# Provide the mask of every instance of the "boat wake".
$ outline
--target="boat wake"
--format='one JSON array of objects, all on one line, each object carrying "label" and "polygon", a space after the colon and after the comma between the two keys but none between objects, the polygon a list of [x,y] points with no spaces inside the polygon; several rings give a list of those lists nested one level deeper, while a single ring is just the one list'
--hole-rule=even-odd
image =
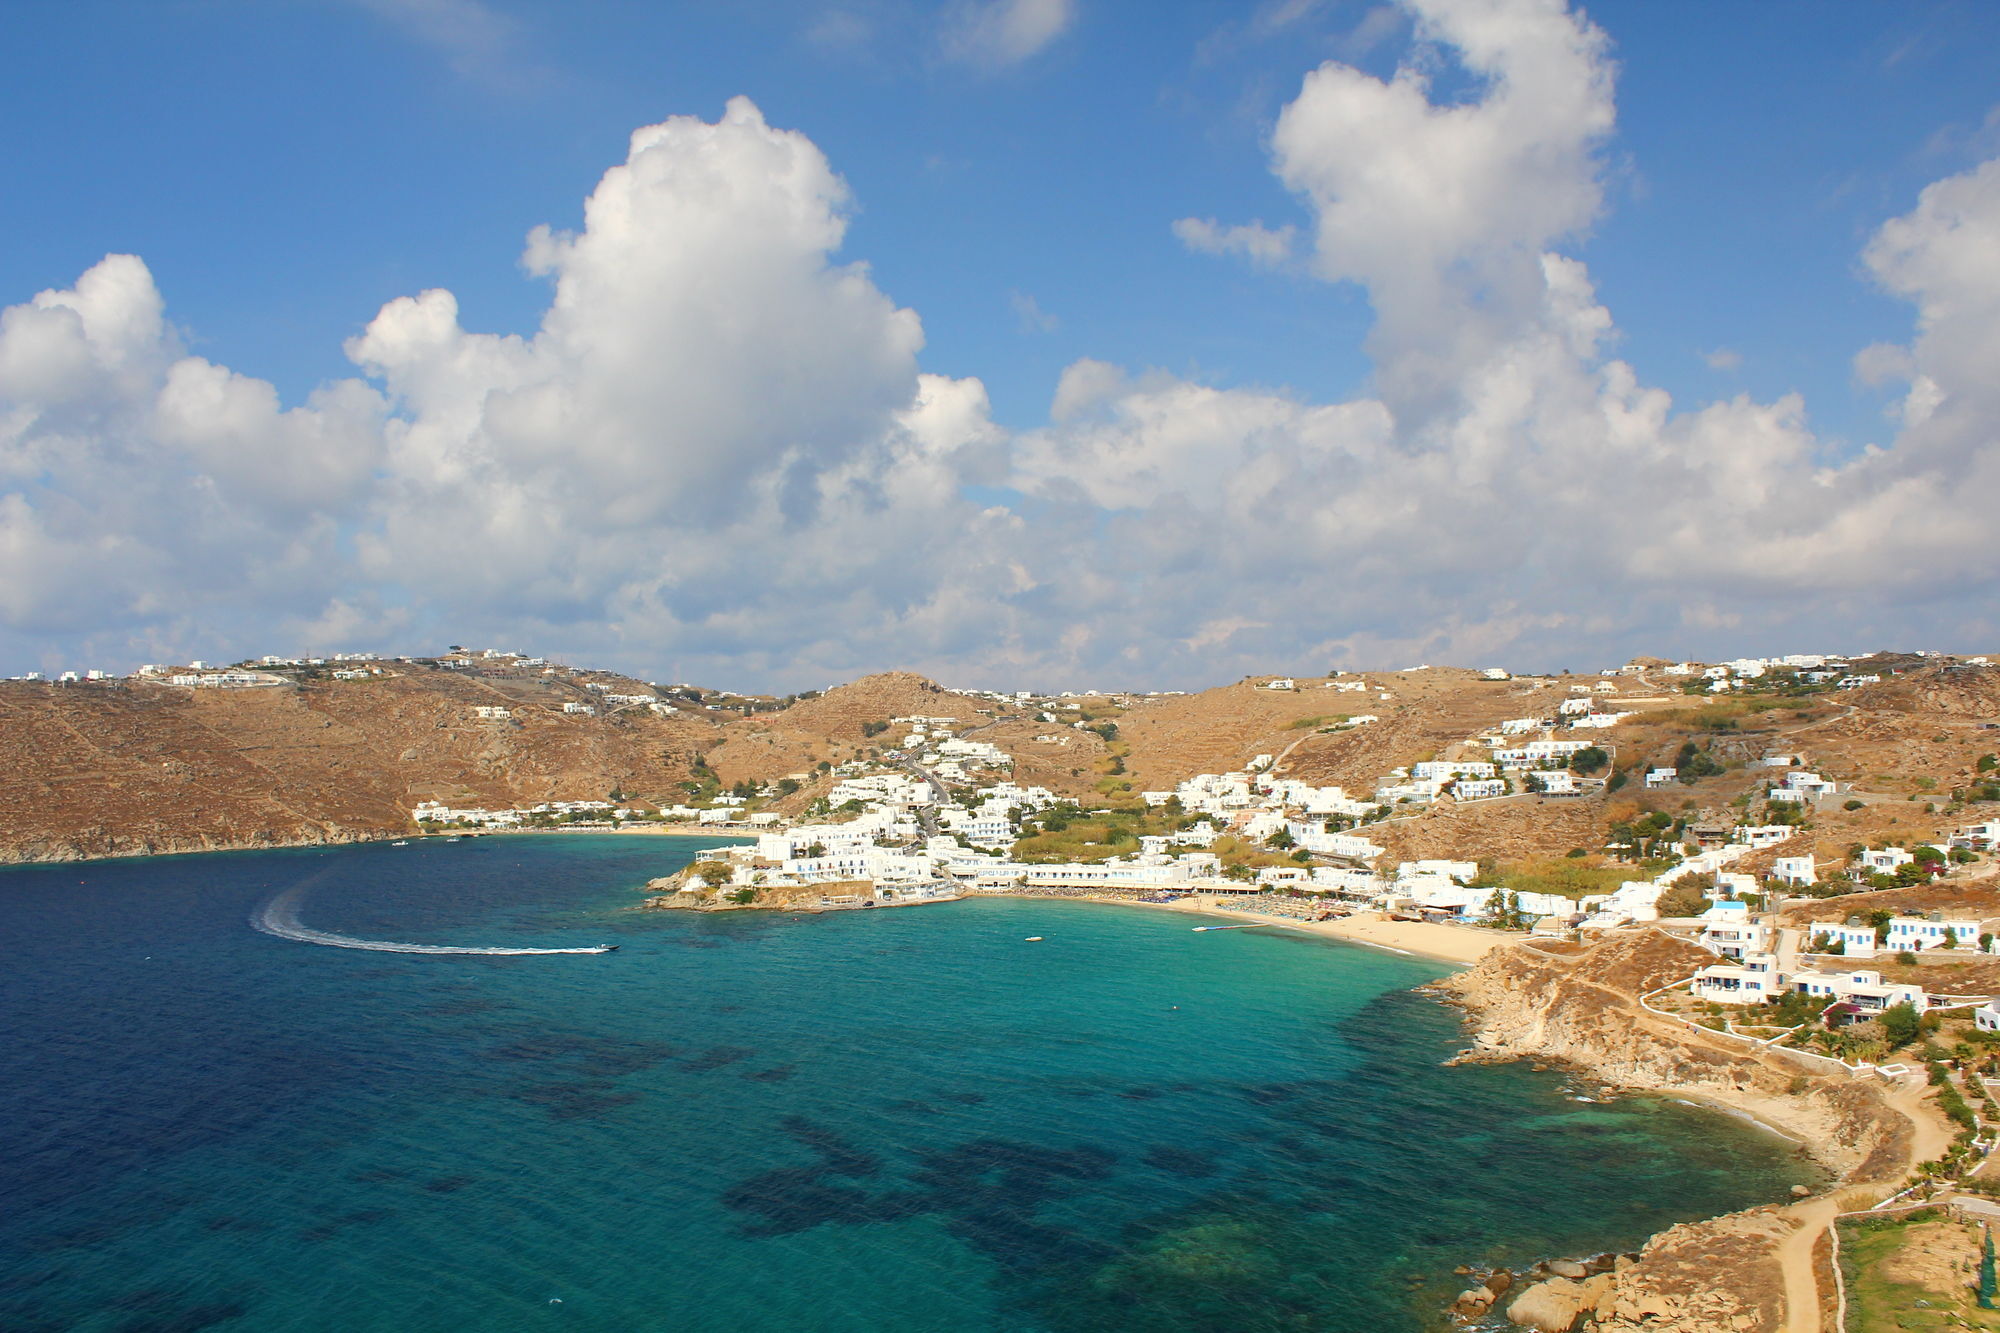
[{"label": "boat wake", "polygon": [[518,948],[471,946],[447,946],[371,940],[311,929],[301,924],[298,914],[303,888],[293,888],[279,893],[265,903],[250,919],[250,924],[259,931],[279,938],[331,947],[406,954],[508,956],[608,953],[617,949],[616,944],[573,948]]}]

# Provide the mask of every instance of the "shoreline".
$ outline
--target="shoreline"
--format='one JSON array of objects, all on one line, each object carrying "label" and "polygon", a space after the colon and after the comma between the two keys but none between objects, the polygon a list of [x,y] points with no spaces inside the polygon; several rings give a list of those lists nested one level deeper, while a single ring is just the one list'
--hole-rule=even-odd
[{"label": "shoreline", "polygon": [[[535,835],[662,836],[710,838],[756,838],[757,830],[753,828],[733,828],[717,830],[695,826],[668,826],[646,824],[640,825],[568,826],[538,828],[510,828],[466,833],[475,838]],[[402,835],[415,839],[433,839],[459,836],[454,834],[418,834]]]},{"label": "shoreline", "polygon": [[1459,967],[1472,966],[1495,949],[1515,941],[1511,937],[1474,928],[1432,923],[1348,918],[1319,922],[1289,919],[1223,905],[1226,900],[1205,899],[1200,895],[1170,903],[1147,902],[1130,898],[1084,894],[1072,895],[1023,892],[969,896],[1030,898],[1051,901],[1093,902],[1231,919],[1237,922],[1296,931]]},{"label": "shoreline", "polygon": [[623,829],[606,826],[429,833],[406,831],[373,831],[289,840],[248,840],[196,846],[178,846],[55,855],[17,855],[0,848],[0,871],[170,857],[362,847],[373,845],[389,846],[402,841],[416,844],[457,839],[477,840],[494,837],[551,834],[608,836],[640,835],[745,840],[756,837],[755,831],[735,830],[719,832],[693,827],[638,827]]},{"label": "shoreline", "polygon": [[[1923,1084],[1808,1071],[1765,1051],[1740,1048],[1661,1018],[1640,1006],[1630,978],[1648,954],[1648,939],[1610,936],[1579,954],[1534,958],[1532,950],[1509,951],[1475,972],[1461,972],[1443,988],[1443,997],[1465,1013],[1473,1046],[1459,1058],[1468,1063],[1535,1061],[1563,1068],[1619,1094],[1670,1099],[1751,1124],[1815,1163],[1825,1178],[1809,1195],[1670,1226],[1647,1240],[1630,1269],[1621,1269],[1591,1303],[1596,1310],[1676,1307],[1688,1313],[1687,1274],[1694,1256],[1732,1250],[1736,1256],[1710,1273],[1706,1290],[1759,1320],[1781,1309],[1784,1333],[1828,1333],[1819,1303],[1826,1285],[1823,1238],[1837,1214],[1886,1196],[1948,1144],[1952,1136],[1928,1102]],[[1507,1304],[1494,1297],[1494,1314]]]}]

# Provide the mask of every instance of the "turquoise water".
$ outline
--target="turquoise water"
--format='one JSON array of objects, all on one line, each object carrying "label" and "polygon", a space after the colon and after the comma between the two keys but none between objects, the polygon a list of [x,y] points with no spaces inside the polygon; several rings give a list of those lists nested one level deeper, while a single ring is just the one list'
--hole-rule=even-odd
[{"label": "turquoise water", "polygon": [[[811,917],[630,912],[636,886],[691,859],[700,841],[576,836],[152,859],[0,872],[0,1327],[11,1331],[430,1330],[1419,1330],[1455,1290],[1449,1268],[1631,1244],[1667,1223],[1769,1200],[1814,1173],[1779,1141],[1727,1118],[1652,1099],[1583,1106],[1525,1067],[1439,1068],[1461,1043],[1455,1015],[1409,990],[1438,969],[1397,955],[1271,930],[1195,934],[1174,915],[1083,903],[989,900]],[[616,954],[521,957],[415,956],[320,947],[256,934],[246,923],[261,902],[294,887],[306,926],[371,939],[521,947],[619,943]]]}]

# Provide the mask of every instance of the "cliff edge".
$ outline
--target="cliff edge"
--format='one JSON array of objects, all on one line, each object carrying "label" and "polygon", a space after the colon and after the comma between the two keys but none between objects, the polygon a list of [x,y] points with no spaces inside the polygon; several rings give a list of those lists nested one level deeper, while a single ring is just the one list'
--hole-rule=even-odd
[{"label": "cliff edge", "polygon": [[[1439,983],[1436,989],[1468,1011],[1473,1041],[1462,1061],[1537,1059],[1564,1062],[1616,1086],[1696,1097],[1749,1113],[1794,1139],[1832,1172],[1840,1186],[1888,1186],[1901,1179],[1925,1145],[1949,1138],[1926,1103],[1875,1078],[1807,1065],[1655,1014],[1641,1006],[1640,997],[1713,961],[1713,955],[1656,929],[1613,934],[1591,945],[1527,942],[1496,950],[1478,965]],[[1549,1282],[1529,1288],[1507,1306],[1510,1317],[1532,1328],[1708,1333],[1714,1330],[1780,1330],[1815,1333],[1822,1327],[1818,1274],[1824,1263],[1823,1230],[1835,1210],[1829,1200],[1816,1199],[1785,1208],[1767,1207],[1671,1228],[1653,1237],[1634,1260],[1586,1284]]]}]

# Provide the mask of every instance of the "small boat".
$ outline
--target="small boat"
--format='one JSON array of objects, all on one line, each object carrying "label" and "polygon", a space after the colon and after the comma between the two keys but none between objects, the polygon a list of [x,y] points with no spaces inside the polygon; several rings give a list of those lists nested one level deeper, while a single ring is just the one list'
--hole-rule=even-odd
[{"label": "small boat", "polygon": [[1043,942],[1044,937],[1037,936],[1035,937],[1025,937],[1023,942]]},{"label": "small boat", "polygon": [[402,840],[391,843],[393,844],[390,845],[400,847],[409,845],[408,840]]}]

